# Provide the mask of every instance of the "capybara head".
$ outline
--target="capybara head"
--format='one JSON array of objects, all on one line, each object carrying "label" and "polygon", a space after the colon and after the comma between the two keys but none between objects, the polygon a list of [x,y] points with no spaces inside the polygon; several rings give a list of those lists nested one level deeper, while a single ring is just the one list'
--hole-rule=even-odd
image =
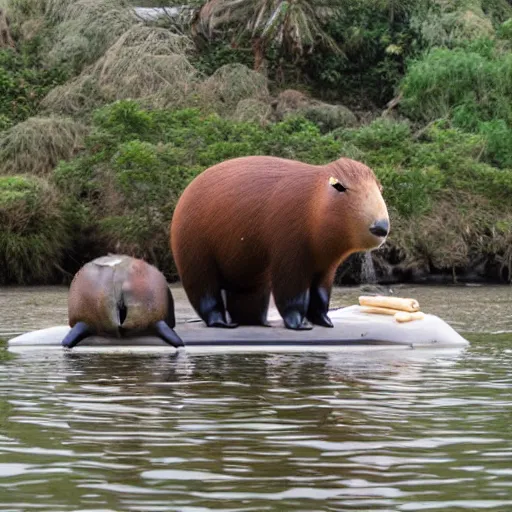
[{"label": "capybara head", "polygon": [[344,240],[339,243],[350,246],[350,252],[371,250],[380,247],[385,241],[390,229],[389,217],[386,205],[382,195],[382,187],[370,168],[358,162],[348,159],[340,159],[329,166],[330,175],[325,177],[325,188],[327,200],[324,204],[324,219],[327,218],[327,227],[333,236],[341,236]]}]

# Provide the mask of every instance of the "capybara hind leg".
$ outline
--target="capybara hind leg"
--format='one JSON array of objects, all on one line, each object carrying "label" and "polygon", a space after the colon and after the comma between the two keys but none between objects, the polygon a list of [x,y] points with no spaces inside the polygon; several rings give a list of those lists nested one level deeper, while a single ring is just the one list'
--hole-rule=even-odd
[{"label": "capybara hind leg", "polygon": [[226,291],[227,309],[232,321],[240,325],[256,325],[267,326],[271,325],[267,321],[267,316],[270,297],[270,290],[267,287],[247,292],[238,292]]},{"label": "capybara hind leg", "polygon": [[220,289],[219,292],[214,294],[206,293],[199,297],[197,301],[192,301],[191,299],[192,304],[200,316],[208,327],[215,327],[232,328],[237,327],[237,324],[228,322],[226,318],[226,312]]},{"label": "capybara hind leg", "polygon": [[193,307],[198,314],[208,327],[218,327],[231,328],[236,327],[236,324],[228,322],[226,318],[226,311],[220,288],[216,281],[212,279],[212,274],[203,273],[196,276],[193,282],[184,279],[183,282],[188,297]]},{"label": "capybara hind leg", "polygon": [[182,340],[176,333],[165,321],[161,320],[156,323],[154,327],[157,334],[162,340],[176,348],[185,346]]},{"label": "capybara hind leg", "polygon": [[62,346],[68,348],[72,348],[78,344],[81,341],[94,333],[92,329],[84,322],[77,322],[64,338],[61,343]]},{"label": "capybara hind leg", "polygon": [[310,291],[310,297],[307,315],[308,320],[314,324],[326,327],[333,327],[332,322],[328,316],[329,305],[332,286],[336,269],[334,268],[325,274],[315,276]]}]

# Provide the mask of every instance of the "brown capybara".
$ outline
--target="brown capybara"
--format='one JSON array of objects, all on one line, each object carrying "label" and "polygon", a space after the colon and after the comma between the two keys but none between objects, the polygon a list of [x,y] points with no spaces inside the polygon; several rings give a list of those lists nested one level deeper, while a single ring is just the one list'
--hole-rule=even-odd
[{"label": "brown capybara", "polygon": [[[183,286],[194,309],[208,326],[235,328],[237,324],[252,325],[267,325],[267,313],[271,291],[286,327],[292,329],[311,329],[311,323],[328,327],[333,327],[327,313],[336,268],[351,253],[377,248],[384,242],[389,230],[389,218],[380,185],[371,169],[361,163],[345,158],[320,166],[275,157],[253,156],[228,160],[207,169],[190,183],[178,201],[171,225],[171,248]],[[226,317],[226,308],[231,318],[231,323]],[[225,302],[221,292],[225,292]]]},{"label": "brown capybara", "polygon": [[183,346],[183,342],[174,331],[175,324],[174,305],[172,296],[164,276],[158,269],[142,260],[123,255],[110,254],[85,264],[75,275],[70,287],[68,301],[69,324],[72,328],[61,344],[70,349],[86,337],[94,334],[103,335],[125,336],[137,333],[154,333],[173,346]]}]

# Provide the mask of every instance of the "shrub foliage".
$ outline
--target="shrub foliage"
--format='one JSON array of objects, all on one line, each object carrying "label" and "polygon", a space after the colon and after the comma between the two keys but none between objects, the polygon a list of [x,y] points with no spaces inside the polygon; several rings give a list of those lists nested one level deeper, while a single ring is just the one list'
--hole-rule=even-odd
[{"label": "shrub foliage", "polygon": [[423,272],[440,271],[454,272],[484,263],[512,282],[512,7],[507,0],[423,0],[385,1],[355,0],[328,2],[253,2],[225,0],[185,2],[187,16],[149,21],[136,17],[132,5],[124,0],[5,0],[15,47],[0,51],[0,282],[49,282],[57,278],[57,267],[72,273],[81,263],[110,249],[141,256],[158,265],[171,278],[175,276],[168,244],[168,227],[178,196],[195,175],[219,161],[243,155],[273,155],[322,164],[344,155],[371,165],[381,182],[393,219],[389,243],[374,256],[376,260]]}]

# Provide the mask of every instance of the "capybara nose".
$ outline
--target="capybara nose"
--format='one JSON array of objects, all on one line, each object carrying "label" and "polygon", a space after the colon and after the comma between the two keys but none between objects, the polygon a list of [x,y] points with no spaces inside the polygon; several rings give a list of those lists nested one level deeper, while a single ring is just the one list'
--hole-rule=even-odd
[{"label": "capybara nose", "polygon": [[386,219],[381,219],[383,220],[376,221],[369,229],[372,234],[378,237],[386,237],[389,231],[389,221]]}]

